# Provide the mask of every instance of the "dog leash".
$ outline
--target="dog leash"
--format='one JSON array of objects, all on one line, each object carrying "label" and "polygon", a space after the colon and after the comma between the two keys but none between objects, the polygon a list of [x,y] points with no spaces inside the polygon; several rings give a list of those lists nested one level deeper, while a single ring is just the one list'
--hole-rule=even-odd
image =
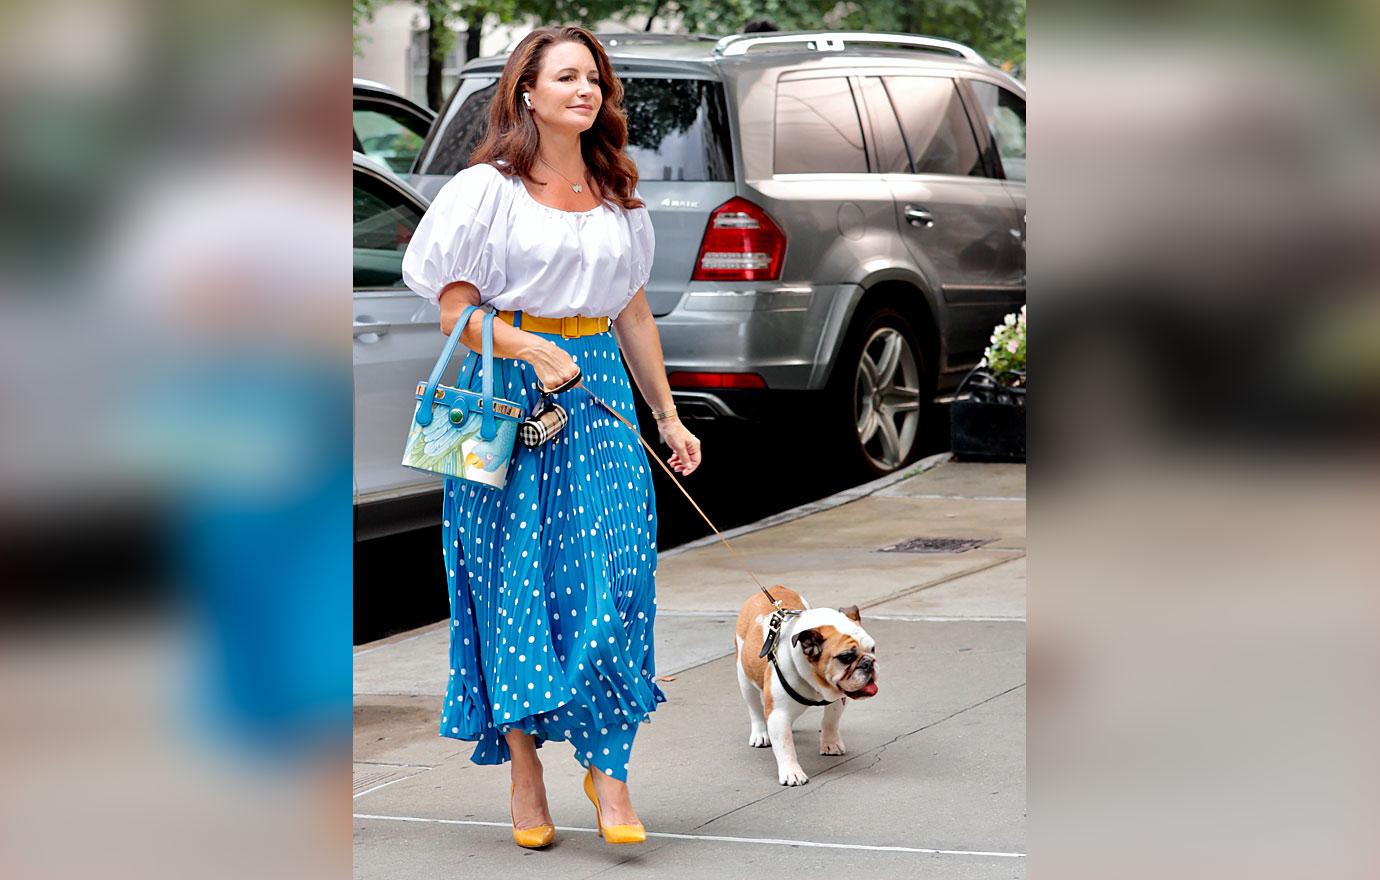
[{"label": "dog leash", "polygon": [[[773,618],[799,612],[794,609],[786,609],[782,607],[780,600],[773,596],[757,577],[738,552],[717,528],[675,476],[667,464],[661,460],[657,451],[647,443],[639,431],[620,414],[601,399],[585,386],[580,385],[591,397],[631,430],[650,454],[650,457],[658,463],[727,548],[733,552],[752,579],[777,610]],[[780,625],[773,627],[773,635]]]},{"label": "dog leash", "polygon": [[629,428],[672,480],[718,537],[738,558],[761,591],[775,607],[759,657],[767,657],[772,665],[778,680],[791,698],[804,705],[811,706],[827,706],[837,701],[812,700],[798,693],[787,681],[777,661],[775,648],[785,616],[800,615],[800,609],[785,609],[778,598],[773,596],[752,571],[738,552],[716,527],[675,476],[666,463],[661,460],[657,451],[647,443],[639,431],[622,416],[585,386],[579,385],[597,402]]},{"label": "dog leash", "polygon": [[[717,528],[675,476],[667,464],[660,459],[659,454],[642,436],[639,430],[584,385],[574,386],[583,378],[578,366],[576,374],[560,386],[549,390],[539,385],[539,390],[545,395],[552,395],[571,390],[575,387],[583,388],[591,397],[630,429],[648,451],[651,458],[657,462],[691,503],[694,508],[729,550],[735,554],[751,578],[776,609],[772,619],[773,624],[768,642],[763,649],[763,656],[775,640],[780,620],[785,616],[799,614],[800,610],[784,608],[779,600],[770,593],[739,554]],[[521,317],[516,316],[518,321],[512,323],[514,327],[521,327]]]},{"label": "dog leash", "polygon": [[742,559],[742,554],[737,552],[715,525],[709,517],[690,496],[690,492],[686,492],[686,487],[680,486],[680,481],[658,454],[644,438],[639,430],[635,428],[613,408],[599,399],[599,395],[581,385],[580,388],[584,388],[604,409],[613,412],[614,418],[628,426],[629,430],[638,435],[638,439],[656,461],[667,474],[694,508],[719,538],[719,540],[737,556],[744,569],[762,592],[776,609],[776,611],[771,612],[771,620],[767,628],[766,639],[762,639],[762,651],[758,651],[758,657],[765,657],[771,661],[771,668],[776,669],[777,679],[785,690],[796,702],[803,703],[807,706],[828,706],[832,701],[819,701],[803,697],[790,686],[781,671],[781,666],[777,664],[776,653],[776,646],[777,640],[781,633],[781,626],[787,617],[794,617],[800,613],[799,608],[786,608],[781,606],[781,600],[772,594],[762,583]]}]

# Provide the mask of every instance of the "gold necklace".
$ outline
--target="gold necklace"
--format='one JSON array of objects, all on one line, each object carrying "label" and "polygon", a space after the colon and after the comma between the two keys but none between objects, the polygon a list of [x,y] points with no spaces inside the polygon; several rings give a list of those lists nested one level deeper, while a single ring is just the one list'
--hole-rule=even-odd
[{"label": "gold necklace", "polygon": [[572,190],[576,193],[582,192],[582,185],[571,181],[557,169],[548,162],[539,156],[539,160],[546,164],[559,175],[565,179],[571,184]]}]

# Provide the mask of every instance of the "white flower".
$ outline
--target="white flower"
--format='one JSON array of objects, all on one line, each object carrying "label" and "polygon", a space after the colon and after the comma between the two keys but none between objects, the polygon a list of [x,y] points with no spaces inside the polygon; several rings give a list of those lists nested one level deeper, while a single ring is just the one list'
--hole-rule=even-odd
[{"label": "white flower", "polygon": [[1004,319],[1004,324],[1007,326],[1014,326],[1016,322],[1016,314],[1012,313],[1006,315]]},{"label": "white flower", "polygon": [[978,368],[987,366],[988,361],[986,356],[982,357],[976,366],[980,367]]},{"label": "white flower", "polygon": [[1018,341],[1013,339],[1006,344],[1006,348],[1008,352],[1014,353],[1018,350],[1019,346]]}]

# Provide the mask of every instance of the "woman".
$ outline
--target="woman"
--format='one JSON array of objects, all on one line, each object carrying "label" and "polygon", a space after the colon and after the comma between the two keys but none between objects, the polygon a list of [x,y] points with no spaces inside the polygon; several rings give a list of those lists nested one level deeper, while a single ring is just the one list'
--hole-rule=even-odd
[{"label": "woman", "polygon": [[[466,305],[479,304],[499,311],[493,327],[496,392],[531,411],[541,394],[582,374],[580,385],[554,395],[570,418],[557,437],[533,450],[517,444],[503,490],[447,478],[444,491],[444,552],[452,610],[450,679],[441,722],[441,735],[479,742],[470,760],[484,765],[511,761],[511,812],[516,843],[537,849],[554,838],[537,749],[548,739],[571,741],[606,842],[638,842],[646,838],[627,791],[627,763],[637,728],[665,697],[656,683],[653,648],[657,524],[651,466],[636,435],[591,398],[591,393],[637,425],[623,354],[672,454],[667,463],[684,476],[699,467],[700,443],[676,418],[657,331],[643,288],[650,275],[655,240],[645,204],[636,194],[637,168],[624,151],[627,129],[621,87],[601,46],[589,31],[575,26],[535,29],[516,46],[496,87],[485,138],[470,156],[470,165],[442,187],[414,234],[402,265],[407,286],[440,306],[442,331],[449,333]],[[471,353],[460,370],[460,387],[480,388],[479,356]],[[473,352],[480,350],[481,312],[475,311],[460,340]]]}]

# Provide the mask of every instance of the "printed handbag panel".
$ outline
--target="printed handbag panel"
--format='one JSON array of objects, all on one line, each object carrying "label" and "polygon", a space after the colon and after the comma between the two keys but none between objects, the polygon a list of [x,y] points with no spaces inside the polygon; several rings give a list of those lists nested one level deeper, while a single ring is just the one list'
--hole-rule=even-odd
[{"label": "printed handbag panel", "polygon": [[438,400],[433,405],[433,419],[425,428],[412,419],[402,464],[413,469],[465,479],[496,488],[503,488],[517,433],[518,419],[496,416],[497,432],[492,440],[486,441],[481,438],[482,414]]}]

